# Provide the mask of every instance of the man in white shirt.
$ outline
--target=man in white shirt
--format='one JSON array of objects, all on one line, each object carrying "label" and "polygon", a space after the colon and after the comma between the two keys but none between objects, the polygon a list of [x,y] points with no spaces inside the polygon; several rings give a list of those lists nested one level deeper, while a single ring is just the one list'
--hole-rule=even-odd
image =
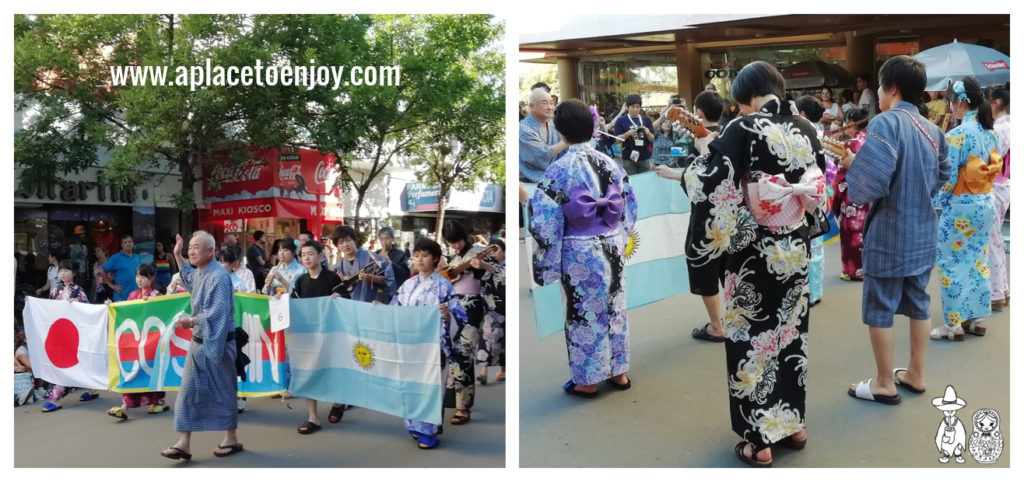
[{"label": "man in white shirt", "polygon": [[856,77],[856,86],[858,91],[860,91],[860,97],[858,103],[858,107],[867,109],[870,117],[878,114],[877,97],[869,86],[869,79],[868,74],[861,74]]}]

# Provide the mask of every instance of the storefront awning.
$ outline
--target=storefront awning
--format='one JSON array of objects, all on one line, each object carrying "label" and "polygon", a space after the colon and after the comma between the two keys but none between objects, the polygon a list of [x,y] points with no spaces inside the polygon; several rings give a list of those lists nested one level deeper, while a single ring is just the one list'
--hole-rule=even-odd
[{"label": "storefront awning", "polygon": [[238,219],[246,219],[264,217],[276,217],[306,219],[311,218],[319,218],[325,221],[343,221],[343,207],[338,203],[310,201],[270,197],[262,198],[212,203],[204,210],[207,214],[204,220],[211,221],[220,221]]}]

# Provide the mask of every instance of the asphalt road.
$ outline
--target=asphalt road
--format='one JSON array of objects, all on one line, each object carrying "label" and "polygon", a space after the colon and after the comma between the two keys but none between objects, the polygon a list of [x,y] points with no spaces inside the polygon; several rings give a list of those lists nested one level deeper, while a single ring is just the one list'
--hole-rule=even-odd
[{"label": "asphalt road", "polygon": [[[222,439],[224,432],[194,432],[192,439],[193,458],[189,463],[162,458],[158,453],[178,440],[173,428],[173,410],[157,415],[146,414],[144,409],[133,409],[128,420],[121,421],[105,414],[106,410],[120,403],[120,395],[113,392],[101,392],[101,399],[79,403],[79,392],[73,393],[63,401],[64,409],[51,413],[42,413],[40,403],[14,408],[14,464],[15,468],[36,467],[88,467],[119,468],[124,467],[175,468],[198,467],[214,468],[243,467],[352,467],[371,468],[394,467],[505,467],[505,384],[492,382],[486,386],[478,386],[471,422],[460,427],[445,423],[440,446],[432,450],[420,450],[406,432],[400,418],[361,408],[348,410],[339,424],[327,424],[328,405],[320,404],[319,413],[324,428],[312,435],[301,435],[295,430],[305,419],[305,400],[298,398],[289,400],[291,410],[279,399],[249,398],[245,412],[239,416],[238,434],[245,451],[223,458],[213,457],[212,452]],[[172,406],[177,392],[168,392],[168,404]],[[497,371],[491,368],[491,380]]]},{"label": "asphalt road", "polygon": [[[563,333],[539,341],[536,334],[527,275],[521,264],[519,293],[521,302],[520,467],[743,467],[731,450],[738,438],[730,429],[724,345],[693,340],[689,332],[707,320],[700,298],[685,293],[629,312],[632,389],[622,393],[603,386],[597,399],[572,398],[560,389],[569,376]],[[1008,467],[1010,442],[1009,307],[989,318],[987,337],[970,336],[963,342],[931,342],[927,359],[927,392],[918,396],[902,390],[903,402],[898,407],[856,400],[847,395],[848,384],[874,376],[875,370],[866,326],[861,323],[861,283],[840,281],[839,243],[832,243],[827,249],[823,302],[811,309],[807,409],[808,446],[799,452],[782,449],[774,450],[775,467],[941,467],[934,441],[943,414],[931,404],[951,384],[968,405],[957,413],[971,437],[973,412],[981,408],[995,409],[1000,415],[1004,449],[995,467]],[[896,366],[905,366],[910,352],[906,317],[896,319]],[[937,277],[934,271],[929,288],[933,320],[942,316]],[[968,456],[964,467],[983,467]],[[521,260],[526,252],[520,243]]]}]

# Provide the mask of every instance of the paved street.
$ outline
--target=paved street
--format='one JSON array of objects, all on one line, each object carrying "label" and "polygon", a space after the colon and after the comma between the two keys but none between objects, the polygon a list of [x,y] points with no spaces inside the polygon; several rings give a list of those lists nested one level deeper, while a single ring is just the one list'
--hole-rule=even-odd
[{"label": "paved street", "polygon": [[[240,467],[505,467],[505,383],[492,383],[478,388],[471,422],[463,426],[445,425],[440,446],[433,450],[420,450],[405,431],[402,419],[361,408],[350,409],[339,424],[327,424],[328,407],[320,403],[320,413],[323,429],[313,435],[300,435],[295,430],[305,419],[305,401],[298,398],[289,400],[290,411],[280,399],[250,398],[245,412],[239,416],[239,437],[245,448],[244,452],[223,458],[213,457],[212,451],[222,439],[224,432],[195,432],[192,438],[193,459],[189,462],[180,462],[160,457],[159,452],[176,441],[177,435],[172,428],[173,410],[157,415],[147,415],[144,409],[134,409],[129,420],[120,421],[105,414],[106,409],[120,403],[120,394],[102,392],[99,401],[78,402],[78,391],[65,398],[63,410],[47,414],[42,412],[40,403],[14,408],[14,467],[198,467],[215,468]],[[168,403],[172,405],[176,392],[168,392]]]},{"label": "paved street", "polygon": [[[744,467],[734,456],[732,447],[739,438],[730,430],[723,345],[693,340],[689,332],[707,320],[700,298],[686,293],[630,311],[632,389],[621,393],[602,385],[600,397],[590,400],[567,396],[560,387],[569,377],[563,333],[537,340],[526,271],[521,269],[520,298],[521,302],[520,465],[524,467]],[[823,302],[811,309],[807,408],[808,444],[804,451],[775,450],[775,467],[941,467],[934,439],[943,414],[931,404],[950,383],[968,404],[956,414],[966,427],[968,439],[973,431],[971,417],[978,408],[993,408],[1000,414],[1004,449],[995,466],[1009,467],[1009,307],[988,319],[989,336],[970,336],[961,343],[933,341],[928,348],[927,393],[918,396],[902,390],[903,402],[896,407],[856,400],[846,395],[848,384],[875,375],[867,327],[860,322],[861,283],[840,281],[839,242],[827,246]],[[896,320],[896,365],[905,367],[910,349],[905,316]],[[937,277],[933,271],[930,287],[932,319],[942,316]],[[981,467],[969,455],[965,467]],[[520,258],[526,254],[520,243]]]}]

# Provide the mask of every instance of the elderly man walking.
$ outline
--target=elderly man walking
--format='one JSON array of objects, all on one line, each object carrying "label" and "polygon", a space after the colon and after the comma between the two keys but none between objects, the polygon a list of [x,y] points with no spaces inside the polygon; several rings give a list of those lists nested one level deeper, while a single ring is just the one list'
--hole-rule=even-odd
[{"label": "elderly man walking", "polygon": [[214,262],[215,239],[206,231],[195,231],[189,243],[187,264],[181,254],[183,239],[177,235],[174,254],[181,269],[181,279],[191,296],[191,316],[180,317],[176,322],[177,328],[192,328],[194,334],[188,349],[181,386],[175,406],[174,430],[181,434],[178,442],[160,453],[166,458],[191,460],[190,437],[193,431],[226,430],[225,438],[213,452],[215,456],[222,457],[242,451],[243,447],[238,441],[236,433],[237,423],[237,373],[235,363],[237,351],[234,338],[235,328],[232,282],[228,274],[218,263]]},{"label": "elderly man walking", "polygon": [[520,121],[519,144],[520,181],[534,183],[540,182],[547,168],[568,146],[554,127],[552,119],[555,106],[550,94],[541,87],[532,89],[529,98],[530,115]]}]

